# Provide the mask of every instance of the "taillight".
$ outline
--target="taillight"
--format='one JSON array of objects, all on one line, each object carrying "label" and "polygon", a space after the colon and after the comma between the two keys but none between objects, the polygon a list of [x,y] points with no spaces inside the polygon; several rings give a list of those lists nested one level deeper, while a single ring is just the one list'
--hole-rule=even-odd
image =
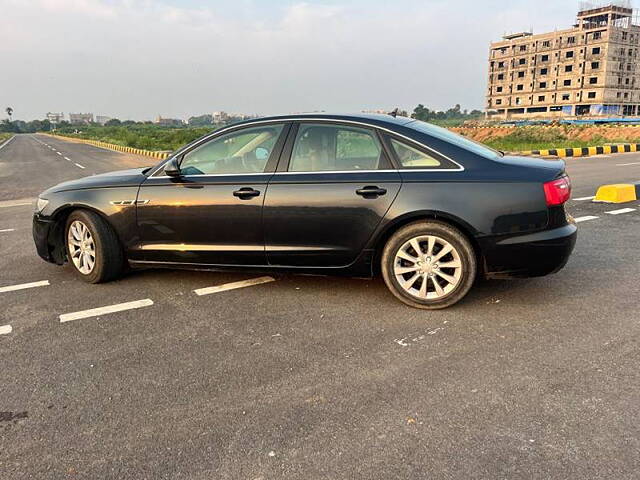
[{"label": "taillight", "polygon": [[555,206],[564,204],[565,202],[569,200],[571,193],[571,183],[568,176],[565,175],[560,178],[543,184],[547,206]]}]

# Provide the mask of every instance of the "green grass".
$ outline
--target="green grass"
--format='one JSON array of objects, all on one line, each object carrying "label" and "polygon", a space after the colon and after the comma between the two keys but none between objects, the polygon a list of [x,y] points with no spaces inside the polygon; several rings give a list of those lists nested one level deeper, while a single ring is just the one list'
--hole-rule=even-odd
[{"label": "green grass", "polygon": [[75,128],[69,127],[56,130],[58,134],[72,137],[95,140],[108,143],[153,151],[174,150],[214,130],[214,127],[184,128],[170,128],[151,125],[132,125],[130,126],[115,126],[111,127],[91,126],[82,127],[79,132],[75,134]]},{"label": "green grass", "polygon": [[0,144],[1,144],[14,135],[13,133],[4,133],[0,132]]}]

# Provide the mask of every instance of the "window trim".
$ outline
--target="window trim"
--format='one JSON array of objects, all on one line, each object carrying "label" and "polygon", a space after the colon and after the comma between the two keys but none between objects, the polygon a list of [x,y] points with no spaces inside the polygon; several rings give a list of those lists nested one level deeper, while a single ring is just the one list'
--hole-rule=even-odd
[{"label": "window trim", "polygon": [[[457,166],[457,168],[445,170],[451,172],[461,172],[465,170],[464,166],[438,151],[414,139],[384,127],[360,121],[328,118],[295,117],[276,119],[258,120],[238,125],[231,125],[210,133],[196,140],[190,145],[183,147],[155,166],[146,178],[173,178],[166,175],[155,175],[163,171],[164,165],[177,155],[181,155],[214,138],[232,131],[251,127],[257,125],[285,123],[288,131],[284,145],[280,152],[280,156],[275,172],[247,173],[241,175],[262,175],[290,173],[295,174],[306,174],[302,172],[282,172],[280,168],[287,152],[288,141],[294,131],[297,131],[297,124],[303,122],[322,122],[334,124],[341,124],[360,125],[367,128],[373,129],[379,133],[382,132],[389,133],[436,154]],[[386,170],[376,170],[368,172],[404,171],[423,172],[440,172],[444,169],[392,169]],[[345,172],[309,172],[310,174],[327,173],[368,173],[364,170],[352,170]],[[239,176],[228,174],[203,174],[198,177]],[[279,141],[286,136],[283,135]]]}]

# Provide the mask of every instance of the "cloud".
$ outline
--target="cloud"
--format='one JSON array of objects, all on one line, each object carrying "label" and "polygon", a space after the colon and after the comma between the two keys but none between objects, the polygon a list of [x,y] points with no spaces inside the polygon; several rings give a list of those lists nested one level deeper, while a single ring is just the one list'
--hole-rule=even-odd
[{"label": "cloud", "polygon": [[442,0],[368,0],[300,2],[288,0],[228,2],[125,0],[0,0],[0,55],[4,72],[0,77],[0,105],[12,104],[19,119],[41,117],[48,111],[88,111],[126,118],[151,118],[158,114],[182,117],[221,109],[249,113],[270,113],[317,110],[358,110],[366,108],[412,107],[419,103],[442,109],[457,103],[470,108],[483,107],[488,43],[513,26],[524,28],[549,21],[539,11],[555,7],[561,26],[571,23],[571,8],[566,13],[551,0],[534,3],[518,0],[511,2],[460,0],[456,3]]}]

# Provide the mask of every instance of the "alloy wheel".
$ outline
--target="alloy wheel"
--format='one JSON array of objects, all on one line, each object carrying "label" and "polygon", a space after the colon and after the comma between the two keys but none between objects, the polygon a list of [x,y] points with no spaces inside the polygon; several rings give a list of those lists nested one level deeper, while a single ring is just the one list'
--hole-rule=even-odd
[{"label": "alloy wheel", "polygon": [[93,271],[96,259],[96,249],[93,237],[88,227],[82,221],[76,220],[70,224],[68,231],[67,240],[70,257],[78,271],[84,275],[88,275]]},{"label": "alloy wheel", "polygon": [[463,271],[463,267],[460,255],[453,245],[444,239],[434,235],[425,235],[412,238],[403,244],[396,253],[393,265],[393,271],[396,280],[402,289],[410,295],[422,300],[440,299],[451,293],[459,285]]}]

